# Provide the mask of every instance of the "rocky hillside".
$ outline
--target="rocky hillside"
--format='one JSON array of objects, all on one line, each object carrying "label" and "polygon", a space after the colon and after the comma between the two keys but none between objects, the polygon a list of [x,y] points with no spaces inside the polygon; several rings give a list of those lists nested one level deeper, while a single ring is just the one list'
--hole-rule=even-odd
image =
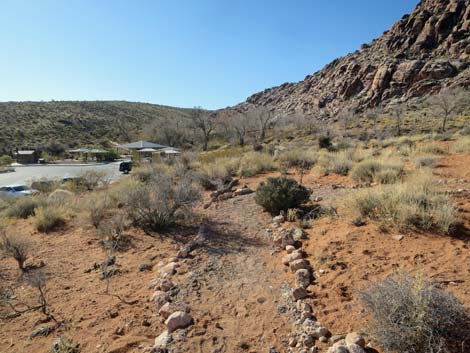
[{"label": "rocky hillside", "polygon": [[152,104],[117,101],[97,101],[81,102],[77,101],[63,102],[17,102],[0,103],[0,154],[10,152],[16,148],[41,148],[53,142],[69,147],[74,147],[80,145],[105,145],[110,141],[122,142],[137,138],[154,120],[177,119],[187,117],[188,110]]},{"label": "rocky hillside", "polygon": [[411,14],[405,16],[379,38],[368,44],[363,44],[361,49],[334,61],[319,71],[297,83],[286,83],[250,96],[242,106],[251,104],[274,107],[278,111],[283,113],[296,112],[312,113],[321,108],[325,108],[334,113],[343,108],[352,108],[360,110],[382,103],[387,104],[395,99],[407,99],[429,95],[438,92],[443,86],[470,86],[470,0],[422,0]]}]

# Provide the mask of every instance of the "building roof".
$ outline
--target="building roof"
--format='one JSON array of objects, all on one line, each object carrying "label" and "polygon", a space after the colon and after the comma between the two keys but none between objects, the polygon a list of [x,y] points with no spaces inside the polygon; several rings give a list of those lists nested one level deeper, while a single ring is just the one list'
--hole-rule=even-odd
[{"label": "building roof", "polygon": [[94,149],[82,148],[78,148],[80,149],[70,150],[67,152],[72,153],[88,153],[101,154],[108,153],[108,151],[99,149]]},{"label": "building roof", "polygon": [[142,148],[144,149],[140,149],[139,152],[157,152],[157,150],[153,148]]},{"label": "building roof", "polygon": [[140,150],[144,148],[162,149],[163,148],[167,147],[167,146],[150,142],[146,141],[136,141],[138,142],[134,142],[126,144],[120,145],[121,148],[132,149],[136,149]]},{"label": "building roof", "polygon": [[14,154],[21,155],[31,155],[35,153],[35,151],[33,150],[19,150]]},{"label": "building roof", "polygon": [[171,147],[166,147],[168,148],[164,148],[163,151],[166,154],[180,154],[181,152],[176,149]]}]

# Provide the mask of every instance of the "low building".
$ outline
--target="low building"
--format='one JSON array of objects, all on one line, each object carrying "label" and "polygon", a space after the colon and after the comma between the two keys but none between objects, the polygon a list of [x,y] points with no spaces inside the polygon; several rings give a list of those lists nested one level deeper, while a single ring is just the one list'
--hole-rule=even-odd
[{"label": "low building", "polygon": [[14,158],[15,158],[17,163],[22,164],[36,164],[38,163],[39,155],[35,150],[17,150],[14,154]]},{"label": "low building", "polygon": [[164,145],[163,145],[146,141],[136,141],[138,142],[134,142],[120,145],[119,148],[125,150],[133,151],[137,151],[145,149],[151,149],[158,150],[169,147]]}]

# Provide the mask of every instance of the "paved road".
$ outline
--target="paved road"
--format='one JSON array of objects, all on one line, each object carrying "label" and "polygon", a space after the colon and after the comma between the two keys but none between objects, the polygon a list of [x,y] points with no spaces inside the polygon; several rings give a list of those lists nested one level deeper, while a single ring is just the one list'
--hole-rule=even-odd
[{"label": "paved road", "polygon": [[9,173],[4,173],[0,174],[0,186],[15,184],[25,184],[29,185],[32,181],[44,178],[47,179],[55,179],[78,176],[84,172],[92,170],[97,171],[104,172],[113,180],[118,178],[122,175],[119,171],[119,162],[97,165],[63,166],[65,165],[50,165],[15,167],[15,172]]}]

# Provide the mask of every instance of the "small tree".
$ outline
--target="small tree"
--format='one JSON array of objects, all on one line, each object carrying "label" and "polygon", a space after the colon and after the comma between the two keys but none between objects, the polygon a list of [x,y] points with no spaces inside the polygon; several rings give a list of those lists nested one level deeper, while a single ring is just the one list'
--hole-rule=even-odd
[{"label": "small tree", "polygon": [[216,113],[210,112],[205,110],[200,107],[196,107],[191,111],[190,118],[192,123],[192,127],[197,130],[202,134],[203,144],[203,151],[208,151],[208,144],[210,140],[211,136],[215,129]]},{"label": "small tree", "polygon": [[373,127],[374,135],[377,136],[377,130],[378,120],[381,115],[382,113],[383,115],[383,110],[381,106],[377,106],[377,107],[370,109],[367,112],[366,110],[365,116],[368,120],[372,121]]},{"label": "small tree", "polygon": [[251,126],[251,122],[247,114],[242,112],[237,112],[230,114],[227,119],[229,131],[236,137],[237,141],[240,146],[244,146],[246,142],[246,138],[248,133]]},{"label": "small tree", "polygon": [[468,100],[469,96],[467,92],[460,88],[444,88],[437,95],[429,97],[428,102],[433,112],[439,114],[442,118],[441,128],[442,132],[445,132],[449,121],[455,114],[462,110],[465,105],[468,104]]},{"label": "small tree", "polygon": [[272,110],[265,107],[260,106],[251,109],[248,112],[249,119],[254,121],[256,123],[259,134],[258,136],[259,142],[263,142],[265,140],[268,129],[274,126],[277,120],[277,118]]},{"label": "small tree", "polygon": [[0,240],[0,248],[5,255],[12,257],[17,261],[19,269],[23,272],[25,269],[24,264],[28,257],[30,251],[32,247],[32,242],[27,238],[23,236],[15,235],[8,235],[4,234]]},{"label": "small tree", "polygon": [[8,166],[13,163],[13,160],[11,156],[7,155],[3,155],[1,156],[0,157],[0,167],[7,166]]}]

